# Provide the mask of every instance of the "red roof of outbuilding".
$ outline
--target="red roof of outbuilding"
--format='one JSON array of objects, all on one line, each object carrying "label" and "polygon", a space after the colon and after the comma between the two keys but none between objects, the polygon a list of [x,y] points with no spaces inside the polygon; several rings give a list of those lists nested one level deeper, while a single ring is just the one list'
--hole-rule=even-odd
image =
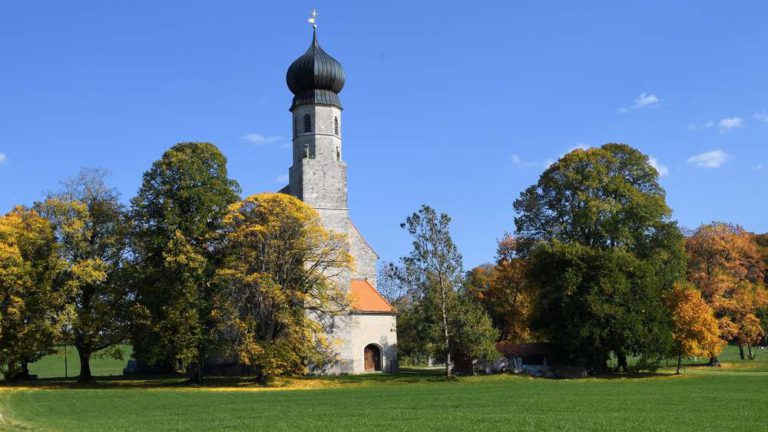
[{"label": "red roof of outbuilding", "polygon": [[553,351],[553,345],[549,343],[521,343],[517,344],[506,341],[501,341],[496,344],[497,351],[506,357],[514,357],[518,356],[523,357],[539,355],[551,355]]},{"label": "red roof of outbuilding", "polygon": [[355,312],[372,313],[393,313],[393,308],[389,302],[366,280],[362,279],[352,279],[351,284],[352,310]]}]

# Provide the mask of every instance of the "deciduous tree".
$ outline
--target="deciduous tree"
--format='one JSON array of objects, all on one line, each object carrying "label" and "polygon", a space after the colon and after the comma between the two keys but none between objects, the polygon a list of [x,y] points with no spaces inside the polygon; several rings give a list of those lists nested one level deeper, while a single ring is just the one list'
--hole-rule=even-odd
[{"label": "deciduous tree", "polygon": [[28,364],[51,352],[60,332],[66,311],[63,293],[53,284],[61,267],[52,226],[35,211],[19,206],[0,218],[0,372],[7,378],[25,378],[29,376]]},{"label": "deciduous tree", "polygon": [[[487,347],[493,344],[498,334],[492,329],[489,317],[484,312],[480,313],[460,296],[464,281],[462,258],[452,240],[449,228],[451,218],[445,214],[438,215],[430,206],[423,206],[420,210],[407,218],[401,226],[409,232],[413,239],[413,248],[410,254],[402,259],[402,281],[407,288],[414,319],[410,322],[419,322],[418,343],[424,345],[427,352],[445,359],[447,377],[451,375],[452,358],[459,352],[469,355],[488,353]],[[471,322],[466,328],[457,328]],[[414,333],[405,330],[404,334]]]},{"label": "deciduous tree", "polygon": [[722,350],[725,343],[720,337],[720,330],[712,308],[703,299],[700,292],[693,287],[681,284],[666,294],[665,300],[672,313],[673,337],[675,342],[678,360],[676,373],[680,373],[682,357],[716,357]]},{"label": "deciduous tree", "polygon": [[251,196],[230,206],[229,212],[224,218],[226,258],[223,267],[216,272],[216,282],[221,288],[215,313],[240,362],[255,367],[260,381],[265,382],[277,375],[305,372],[307,365],[320,366],[329,360],[333,341],[326,336],[325,326],[350,308],[346,288],[338,285],[338,276],[352,266],[352,258],[348,251],[346,236],[325,229],[316,211],[296,198],[283,194],[260,194]]},{"label": "deciduous tree", "polygon": [[628,370],[627,355],[642,356],[642,364],[653,365],[670,353],[671,339],[671,324],[668,311],[661,299],[665,290],[651,263],[638,259],[626,250],[590,248],[576,243],[562,243],[556,240],[539,245],[531,257],[530,278],[537,285],[538,299],[533,318],[533,329],[555,345],[559,359],[567,364],[584,365],[596,373],[606,372],[608,359],[613,355],[618,359],[620,369]]},{"label": "deciduous tree", "polygon": [[451,312],[449,321],[453,342],[451,346],[451,356],[455,359],[463,359],[471,365],[476,359],[486,360],[498,357],[495,343],[499,336],[499,331],[493,325],[492,321],[483,307],[475,302],[466,292],[460,292],[455,307]]},{"label": "deciduous tree", "polygon": [[99,350],[112,349],[106,353],[120,359],[123,354],[114,347],[127,338],[130,297],[124,274],[126,261],[128,224],[123,206],[120,202],[116,190],[106,186],[105,179],[107,173],[103,170],[83,169],[79,174],[66,180],[62,191],[51,195],[46,201],[37,204],[37,209],[54,225],[61,258],[66,264],[60,280],[72,313],[65,330],[66,340],[75,344],[80,360],[79,382],[93,382],[90,364],[92,355]]},{"label": "deciduous tree", "polygon": [[211,315],[214,293],[211,281],[220,260],[217,245],[223,217],[229,205],[237,201],[240,190],[236,182],[228,178],[225,158],[214,145],[207,143],[180,143],[171,148],[144,174],[142,184],[137,195],[132,201],[131,215],[133,222],[132,244],[135,255],[135,292],[139,307],[134,317],[133,340],[135,357],[144,364],[156,365],[168,372],[186,367],[192,381],[201,381],[204,362],[214,343],[212,336],[214,321]]},{"label": "deciduous tree", "polygon": [[517,240],[511,235],[507,234],[498,243],[496,264],[480,266],[469,272],[467,280],[467,290],[472,297],[484,307],[493,321],[494,325],[501,333],[502,339],[520,343],[529,341],[531,337],[530,328],[530,320],[534,295],[531,284],[527,283],[526,276],[526,260],[517,255]]},{"label": "deciduous tree", "polygon": [[[761,252],[752,234],[735,225],[716,222],[700,226],[686,241],[686,247],[689,259],[686,278],[701,292],[704,299],[714,310],[720,325],[722,338],[726,340],[736,340],[742,350],[743,359],[743,344],[750,346],[761,338],[763,331],[757,315],[768,301],[764,284],[765,266]],[[717,357],[713,356],[709,362],[713,365],[718,364]]]},{"label": "deciduous tree", "polygon": [[544,292],[539,297],[534,325],[542,330],[551,340],[559,342],[560,355],[568,361],[586,363],[598,370],[604,369],[605,361],[611,352],[619,359],[620,368],[626,369],[627,354],[643,355],[648,360],[658,359],[669,340],[669,319],[660,297],[684,274],[684,252],[682,236],[676,224],[670,219],[671,211],[665,202],[665,192],[658,183],[658,172],[650,165],[648,156],[624,144],[607,144],[599,148],[573,150],[546,169],[537,183],[524,191],[514,205],[517,215],[515,219],[520,252],[531,259],[531,283]]}]

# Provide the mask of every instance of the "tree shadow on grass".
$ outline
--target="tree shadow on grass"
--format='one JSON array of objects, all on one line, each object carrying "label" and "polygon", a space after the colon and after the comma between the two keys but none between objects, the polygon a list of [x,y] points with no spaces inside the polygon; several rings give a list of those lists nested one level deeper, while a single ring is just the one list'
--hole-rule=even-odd
[{"label": "tree shadow on grass", "polygon": [[192,384],[185,375],[114,376],[95,377],[96,383],[83,384],[77,383],[76,378],[45,378],[19,382],[0,382],[0,389],[161,389],[260,390],[282,390],[351,387],[362,387],[372,385],[430,383],[447,381],[439,369],[401,369],[400,373],[392,374],[374,373],[355,375],[278,377],[269,385],[257,384],[255,376],[207,376],[202,384]]}]

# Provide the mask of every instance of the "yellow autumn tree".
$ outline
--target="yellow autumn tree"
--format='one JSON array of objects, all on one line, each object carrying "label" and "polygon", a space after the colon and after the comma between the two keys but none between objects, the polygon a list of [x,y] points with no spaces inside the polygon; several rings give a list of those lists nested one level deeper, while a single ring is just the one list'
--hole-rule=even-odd
[{"label": "yellow autumn tree", "polygon": [[119,201],[118,191],[105,185],[106,171],[98,169],[82,169],[79,174],[63,181],[64,188],[36,205],[37,211],[51,223],[55,231],[59,254],[65,265],[59,279],[61,288],[66,292],[66,302],[71,311],[64,333],[68,343],[72,343],[77,350],[80,363],[79,383],[94,382],[90,366],[93,354],[100,351],[115,358],[123,358],[119,346],[128,336],[128,312],[133,303],[127,280],[126,266],[128,223],[123,205]]},{"label": "yellow autumn tree", "polygon": [[673,339],[677,348],[678,361],[676,373],[680,373],[682,357],[717,357],[726,343],[720,337],[720,329],[713,310],[702,297],[701,293],[693,287],[686,285],[678,285],[664,297],[672,314],[673,332]]},{"label": "yellow autumn tree", "polygon": [[0,348],[0,371],[7,378],[23,378],[29,375],[28,364],[51,352],[59,332],[65,312],[62,292],[55,289],[53,283],[61,263],[56,254],[56,245],[53,231],[49,223],[35,212],[20,206],[0,218]]},{"label": "yellow autumn tree", "polygon": [[336,276],[351,268],[352,259],[347,250],[347,237],[325,229],[317,212],[296,198],[283,194],[266,193],[254,195],[232,205],[224,219],[225,232],[222,240],[225,253],[225,263],[217,272],[215,280],[220,287],[220,293],[216,302],[215,316],[221,324],[221,330],[232,342],[231,346],[241,363],[254,367],[259,382],[265,383],[277,375],[304,373],[308,365],[319,365],[328,360],[332,341],[327,338],[324,325],[348,309],[349,303],[345,288],[337,285]]}]

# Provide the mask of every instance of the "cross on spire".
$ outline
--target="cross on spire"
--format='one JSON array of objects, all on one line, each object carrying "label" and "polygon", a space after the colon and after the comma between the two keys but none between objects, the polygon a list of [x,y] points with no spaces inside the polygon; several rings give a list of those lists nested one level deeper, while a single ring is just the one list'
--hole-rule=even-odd
[{"label": "cross on spire", "polygon": [[318,14],[316,10],[313,8],[310,15],[311,15],[309,19],[308,20],[309,23],[312,24],[313,28],[317,28],[317,24],[316,22]]}]

